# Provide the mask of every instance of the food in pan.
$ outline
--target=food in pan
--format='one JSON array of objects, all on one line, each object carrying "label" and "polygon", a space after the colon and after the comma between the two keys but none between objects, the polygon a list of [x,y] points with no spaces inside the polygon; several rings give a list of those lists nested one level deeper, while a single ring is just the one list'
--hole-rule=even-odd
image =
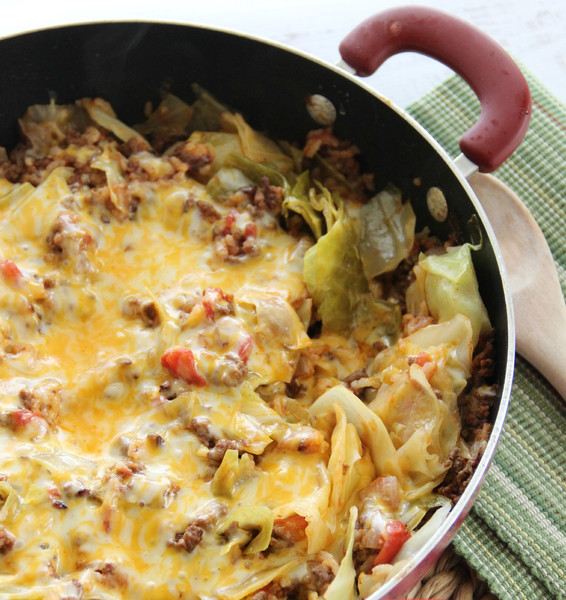
[{"label": "food in pan", "polygon": [[273,141],[196,86],[196,99],[190,105],[169,93],[140,126],[125,126],[104,99],[82,99],[71,105],[31,105],[20,120],[23,142],[0,157],[0,584],[2,598],[303,600],[366,598],[413,556],[442,521],[466,485],[489,435],[488,412],[496,390],[489,382],[492,366],[492,327],[479,294],[472,261],[474,247],[416,231],[412,206],[394,185],[374,191],[371,175],[361,172],[356,145],[337,139],[329,126],[311,131],[302,145]]}]

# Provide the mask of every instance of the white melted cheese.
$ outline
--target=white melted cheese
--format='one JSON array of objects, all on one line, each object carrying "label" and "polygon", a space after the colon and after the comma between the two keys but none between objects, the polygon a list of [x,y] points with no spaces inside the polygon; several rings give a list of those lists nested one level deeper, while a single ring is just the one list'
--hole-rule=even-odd
[{"label": "white melted cheese", "polygon": [[[280,227],[278,218],[255,207],[216,201],[169,156],[158,157],[144,151],[130,157],[130,167],[143,175],[131,177],[116,143],[104,138],[100,145],[52,149],[53,164],[38,187],[0,179],[0,599],[244,600],[274,582],[302,581],[301,595],[316,600],[326,587],[311,589],[310,560],[335,574],[334,589],[356,590],[352,548],[356,505],[364,506],[357,524],[369,531],[374,551],[381,542],[375,539],[389,519],[410,515],[412,528],[425,512],[418,503],[442,481],[461,429],[456,398],[470,372],[472,349],[470,320],[458,314],[451,322],[419,331],[382,352],[362,338],[325,331],[311,340],[307,332],[313,307],[303,279],[303,259],[313,240],[295,237]],[[398,483],[399,510],[385,511],[376,499],[380,476],[391,476]],[[374,391],[367,405],[342,383],[353,372]],[[107,182],[89,188],[86,164]],[[301,390],[296,399],[287,396],[295,385]]]},{"label": "white melted cheese", "polygon": [[[20,509],[2,525],[16,537],[14,548],[0,558],[0,587],[2,597],[163,598],[243,598],[234,586],[254,591],[254,575],[290,562],[280,555],[264,558],[255,555],[236,562],[239,549],[222,554],[226,540],[211,528],[191,554],[168,544],[210,502],[222,502],[227,513],[239,505],[263,505],[273,510],[313,493],[321,484],[318,472],[326,467],[327,453],[266,455],[252,474],[237,483],[230,498],[213,494],[207,449],[188,428],[192,416],[210,416],[215,429],[236,439],[256,436],[262,449],[273,440],[274,431],[291,427],[273,412],[277,425],[264,427],[262,419],[240,411],[239,387],[291,380],[298,349],[309,343],[308,335],[291,305],[305,297],[301,269],[304,247],[274,224],[268,214],[258,221],[259,254],[229,264],[215,256],[211,223],[203,219],[194,201],[212,202],[201,185],[190,179],[132,184],[143,198],[134,219],[104,221],[88,200],[87,190],[68,187],[69,168],[59,168],[40,186],[14,205],[1,202],[0,253],[19,267],[24,279],[17,285],[0,281],[0,314],[3,354],[0,364],[0,409],[5,424],[0,429],[0,473],[17,495]],[[229,387],[212,385],[201,388],[181,384],[181,395],[169,402],[158,387],[172,377],[159,363],[164,350],[177,345],[193,349],[200,371],[210,373],[230,349],[240,348],[249,335],[253,341],[245,382]],[[10,427],[10,414],[22,410],[20,390],[33,390],[49,379],[61,385],[58,422],[42,428],[37,416],[19,427]],[[210,286],[234,296],[235,312],[210,323],[201,309],[181,315],[179,297],[199,295]],[[152,302],[160,318],[156,328],[124,314],[123,303],[129,296]],[[47,241],[61,217],[67,230],[61,256],[50,256]],[[117,477],[115,465],[126,462],[140,465],[140,471]],[[13,188],[5,180],[0,188],[6,196]],[[188,211],[183,205],[189,197],[194,202]],[[223,219],[228,209],[216,206]],[[54,284],[43,286],[41,281],[51,278]]]}]

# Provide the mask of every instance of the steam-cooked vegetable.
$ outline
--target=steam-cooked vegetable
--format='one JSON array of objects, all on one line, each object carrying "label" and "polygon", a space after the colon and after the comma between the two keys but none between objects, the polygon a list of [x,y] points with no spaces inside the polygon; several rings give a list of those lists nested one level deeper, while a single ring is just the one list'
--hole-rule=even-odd
[{"label": "steam-cooked vegetable", "polygon": [[22,500],[11,485],[5,481],[0,481],[0,525],[9,523],[14,520],[18,513],[19,512]]},{"label": "steam-cooked vegetable", "polygon": [[186,138],[189,134],[189,126],[194,114],[194,109],[182,100],[173,94],[169,93],[162,100],[152,113],[150,113],[145,121],[134,128],[143,136],[152,135],[159,135],[165,138],[178,138],[184,135]]},{"label": "steam-cooked vegetable", "polygon": [[408,309],[415,314],[429,313],[439,322],[446,321],[458,314],[462,314],[469,318],[472,324],[474,346],[477,344],[480,334],[485,333],[491,329],[489,318],[479,292],[476,276],[471,256],[471,247],[468,243],[458,247],[448,249],[445,254],[439,255],[422,256],[414,270],[416,279],[407,292]]},{"label": "steam-cooked vegetable", "polygon": [[149,146],[141,134],[134,129],[128,126],[118,119],[114,111],[109,103],[102,99],[98,98],[93,99],[85,98],[78,102],[78,105],[85,109],[91,119],[96,123],[102,127],[109,130],[121,140],[126,142],[134,138],[138,140],[145,146]]},{"label": "steam-cooked vegetable", "polygon": [[324,595],[324,600],[353,600],[355,597],[355,586],[356,572],[353,562],[353,549],[355,530],[355,526],[358,514],[356,506],[350,508],[350,515],[345,540],[345,553],[340,564],[340,566],[335,578],[327,589]]},{"label": "steam-cooked vegetable", "polygon": [[45,156],[51,146],[62,142],[69,131],[76,130],[83,130],[90,121],[88,113],[78,105],[59,105],[53,102],[46,105],[31,105],[19,121],[22,132],[32,145],[34,156]]},{"label": "steam-cooked vegetable", "polygon": [[403,259],[407,258],[413,245],[416,219],[415,215],[409,202],[403,203],[400,190],[391,185],[369,200],[360,210],[361,234],[358,246],[365,276],[369,280],[377,276],[395,269]]}]

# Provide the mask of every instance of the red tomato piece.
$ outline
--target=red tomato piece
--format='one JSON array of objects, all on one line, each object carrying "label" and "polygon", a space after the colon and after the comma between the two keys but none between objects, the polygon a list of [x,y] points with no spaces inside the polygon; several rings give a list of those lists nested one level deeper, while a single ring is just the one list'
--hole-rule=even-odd
[{"label": "red tomato piece", "polygon": [[232,228],[232,226],[235,222],[238,214],[240,213],[236,212],[238,211],[232,210],[226,215],[225,220],[225,225],[223,230],[223,234],[226,235],[230,233]]},{"label": "red tomato piece", "polygon": [[202,302],[206,315],[209,320],[214,320],[217,312],[217,307],[223,302],[227,302],[231,301],[231,297],[227,296],[220,288],[211,287],[205,289]]},{"label": "red tomato piece", "polygon": [[385,527],[385,531],[383,535],[384,543],[373,562],[373,566],[384,564],[390,564],[399,552],[404,544],[411,536],[404,523],[396,520],[392,520],[387,523]]},{"label": "red tomato piece", "polygon": [[308,525],[308,523],[305,517],[298,515],[292,515],[288,517],[284,517],[275,519],[274,523],[285,530],[286,534],[292,542],[297,542],[305,537],[305,530]]},{"label": "red tomato piece", "polygon": [[431,357],[428,353],[422,351],[417,355],[415,363],[422,367],[428,362],[432,362],[432,358]]},{"label": "red tomato piece", "polygon": [[247,223],[245,227],[244,234],[246,238],[251,237],[257,237],[257,226],[255,223],[251,222]]},{"label": "red tomato piece", "polygon": [[41,416],[32,411],[24,409],[16,409],[11,413],[12,423],[15,428],[20,428],[25,426],[35,417]]},{"label": "red tomato piece", "polygon": [[252,336],[248,334],[244,341],[240,346],[238,350],[238,354],[245,364],[250,356],[252,351],[253,345],[253,341]]},{"label": "red tomato piece", "polygon": [[194,355],[192,351],[186,347],[176,346],[165,351],[161,358],[161,363],[174,377],[182,379],[188,383],[199,386],[203,386],[207,384],[206,379],[198,372]]},{"label": "red tomato piece", "polygon": [[21,272],[17,266],[12,260],[8,259],[0,260],[0,271],[5,280],[9,283],[14,284],[19,284],[23,280],[23,276]]}]

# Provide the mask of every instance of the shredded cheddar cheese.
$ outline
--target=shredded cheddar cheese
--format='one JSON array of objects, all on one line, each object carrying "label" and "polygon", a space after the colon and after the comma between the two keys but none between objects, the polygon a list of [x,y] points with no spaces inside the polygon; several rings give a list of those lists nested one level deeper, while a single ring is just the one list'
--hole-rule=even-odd
[{"label": "shredded cheddar cheese", "polygon": [[[438,498],[433,492],[446,475],[449,454],[461,443],[457,398],[471,372],[472,326],[464,314],[439,324],[424,316],[425,327],[403,336],[397,308],[384,297],[374,304],[367,282],[358,286],[352,327],[346,330],[325,325],[325,308],[316,306],[304,272],[305,257],[318,243],[303,225],[335,231],[345,214],[338,199],[333,215],[321,205],[332,197],[317,182],[309,193],[314,208],[297,207],[297,191],[291,192],[293,156],[248,126],[240,115],[223,114],[224,132],[189,131],[196,107],[186,106],[186,138],[157,153],[140,134],[120,123],[106,102],[84,100],[54,120],[28,116],[23,126],[31,143],[9,164],[20,165],[20,177],[0,177],[0,598],[237,600],[263,598],[339,598],[346,587],[357,598],[359,573],[364,573],[364,589],[377,588],[390,571],[373,561],[385,543],[386,524],[402,522],[403,542]],[[233,155],[284,174],[286,180],[254,179],[245,163],[218,164],[228,147]],[[304,220],[301,229],[292,228],[282,200]],[[72,120],[78,109],[90,118],[88,126],[77,132]],[[360,200],[353,198],[349,214],[355,231]],[[222,194],[213,190],[223,176]]]}]

